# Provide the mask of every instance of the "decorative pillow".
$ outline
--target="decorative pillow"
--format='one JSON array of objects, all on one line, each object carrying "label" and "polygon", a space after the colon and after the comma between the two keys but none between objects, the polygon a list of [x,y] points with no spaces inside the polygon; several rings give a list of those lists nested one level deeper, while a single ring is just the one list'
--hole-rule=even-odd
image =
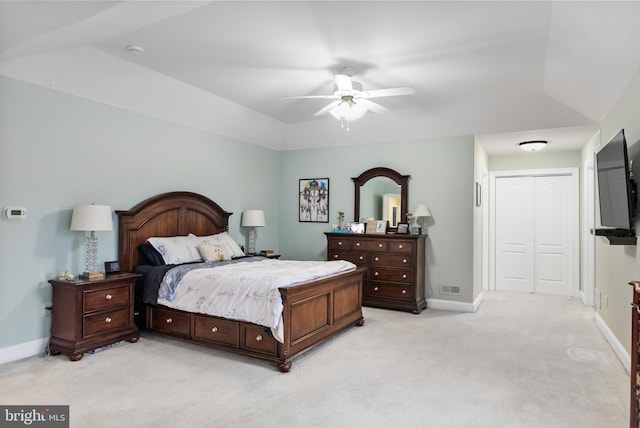
[{"label": "decorative pillow", "polygon": [[150,244],[161,254],[163,259],[166,264],[178,264],[194,262],[202,260],[199,252],[197,248],[198,243],[194,236],[176,236],[174,237],[156,237],[148,238],[147,241]]},{"label": "decorative pillow", "polygon": [[146,262],[150,265],[154,266],[158,266],[165,265],[165,262],[162,256],[151,244],[147,243],[143,243],[138,246],[138,249],[141,254]]},{"label": "decorative pillow", "polygon": [[210,244],[199,244],[198,247],[199,252],[205,262],[215,262],[225,260],[230,260],[231,256],[226,252],[222,245]]},{"label": "decorative pillow", "polygon": [[232,257],[240,257],[245,255],[240,247],[227,232],[224,232],[213,235],[197,237],[196,239],[199,244],[204,244],[221,245],[224,249],[226,254],[228,254]]}]

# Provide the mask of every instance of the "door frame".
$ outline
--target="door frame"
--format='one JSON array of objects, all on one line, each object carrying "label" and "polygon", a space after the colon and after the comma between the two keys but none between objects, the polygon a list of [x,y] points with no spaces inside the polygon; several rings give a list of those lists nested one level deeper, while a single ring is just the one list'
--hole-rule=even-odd
[{"label": "door frame", "polygon": [[496,290],[496,235],[495,237],[496,226],[495,221],[496,215],[495,211],[496,207],[495,193],[496,179],[500,178],[519,177],[554,176],[571,176],[571,192],[572,196],[570,206],[571,216],[575,219],[571,232],[570,230],[571,248],[570,260],[571,262],[571,296],[579,297],[579,290],[580,268],[579,262],[580,258],[580,247],[579,232],[580,228],[579,205],[579,195],[580,191],[579,178],[579,168],[553,168],[551,169],[521,170],[516,170],[496,171],[490,172],[490,203],[489,210],[490,234],[489,251],[490,255],[489,272],[489,290]]}]

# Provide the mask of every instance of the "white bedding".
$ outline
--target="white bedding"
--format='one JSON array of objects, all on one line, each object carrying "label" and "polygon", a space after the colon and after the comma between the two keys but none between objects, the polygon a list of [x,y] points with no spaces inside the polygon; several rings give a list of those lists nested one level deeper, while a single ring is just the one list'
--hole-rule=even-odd
[{"label": "white bedding", "polygon": [[208,268],[201,268],[193,270],[184,275],[173,293],[159,293],[170,296],[164,298],[160,297],[157,303],[173,308],[191,312],[218,316],[230,319],[246,321],[271,328],[275,338],[283,343],[282,318],[283,303],[278,288],[285,287],[355,269],[355,265],[346,261],[298,261],[266,259],[262,261],[238,263]]}]

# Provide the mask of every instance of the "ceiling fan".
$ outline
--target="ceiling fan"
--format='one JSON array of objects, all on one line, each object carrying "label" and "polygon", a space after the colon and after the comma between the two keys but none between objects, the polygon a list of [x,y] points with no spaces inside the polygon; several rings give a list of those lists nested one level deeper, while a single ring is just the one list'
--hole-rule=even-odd
[{"label": "ceiling fan", "polygon": [[415,90],[411,87],[403,87],[382,89],[363,91],[362,84],[352,80],[350,75],[346,74],[336,74],[334,77],[335,82],[334,86],[335,92],[329,95],[287,96],[286,99],[330,99],[335,100],[314,114],[316,116],[328,113],[341,121],[341,126],[344,127],[346,122],[347,132],[349,129],[349,122],[356,120],[365,115],[368,110],[377,113],[387,113],[389,109],[369,99],[374,98],[415,94]]}]

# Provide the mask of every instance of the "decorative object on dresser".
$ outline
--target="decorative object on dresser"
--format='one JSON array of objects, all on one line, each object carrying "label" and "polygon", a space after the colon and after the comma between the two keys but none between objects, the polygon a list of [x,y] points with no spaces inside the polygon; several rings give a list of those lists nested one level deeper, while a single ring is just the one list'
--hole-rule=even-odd
[{"label": "decorative object on dresser", "polygon": [[124,340],[134,343],[139,340],[139,332],[134,322],[134,289],[138,274],[124,273],[110,275],[104,280],[85,280],[77,279],[73,281],[54,279],[49,281],[52,287],[52,319],[49,351],[51,355],[64,354],[72,361],[80,360],[85,352]]},{"label": "decorative object on dresser", "polygon": [[343,234],[326,233],[328,246],[327,255],[327,260],[346,260],[367,269],[363,283],[363,305],[391,309],[410,311],[416,314],[426,308],[425,291],[425,235],[407,235],[397,234],[375,235]]},{"label": "decorative object on dresser", "polygon": [[256,253],[255,245],[256,241],[256,227],[265,227],[265,220],[264,211],[260,210],[247,210],[243,212],[242,219],[242,227],[249,227],[248,252],[249,255],[255,255]]},{"label": "decorative object on dresser", "polygon": [[[188,241],[202,237],[227,235],[229,213],[205,196],[189,192],[170,192],[149,198],[127,211],[116,211],[119,217],[119,256],[120,266],[123,271],[140,270],[150,268],[138,284],[136,295],[146,296],[135,305],[146,312],[145,325],[151,332],[215,348],[275,362],[280,372],[289,372],[293,359],[353,325],[363,325],[362,304],[362,285],[365,268],[357,268],[277,288],[281,298],[282,309],[278,331],[274,333],[274,328],[235,318],[189,312],[163,305],[156,288],[155,295],[149,295],[147,285],[150,273],[165,269],[168,276],[175,271],[173,266],[166,265],[149,266],[140,250],[151,236],[162,237],[183,236]],[[234,263],[243,270],[246,262],[253,265],[288,263],[257,256],[216,262],[232,268]],[[189,266],[183,265],[177,266],[178,273]],[[188,272],[197,274],[198,269]],[[148,295],[155,299],[147,300]]]},{"label": "decorative object on dresser", "polygon": [[98,243],[95,231],[112,231],[113,225],[110,206],[105,205],[85,204],[75,205],[73,210],[70,231],[81,231],[90,232],[87,238],[86,271],[80,277],[86,279],[100,279],[104,278],[104,274],[97,271],[97,259]]},{"label": "decorative object on dresser", "polygon": [[[389,193],[400,194],[400,199],[399,210],[400,218],[395,218],[396,223],[408,222],[406,217],[408,212],[408,183],[410,176],[401,174],[389,168],[383,167],[378,167],[367,170],[357,177],[351,179],[354,181],[354,222],[366,222],[370,219],[381,219],[387,223],[393,219],[388,218],[389,214],[383,207],[384,195]],[[395,230],[395,227],[390,227],[389,230]]]},{"label": "decorative object on dresser", "polygon": [[633,287],[633,301],[631,302],[632,310],[631,341],[631,354],[630,377],[630,427],[640,427],[640,337],[639,325],[640,323],[640,281],[632,281],[628,284]]},{"label": "decorative object on dresser", "polygon": [[298,196],[299,200],[299,222],[320,222],[329,223],[329,178],[312,178],[310,179],[299,179],[299,192]]}]

